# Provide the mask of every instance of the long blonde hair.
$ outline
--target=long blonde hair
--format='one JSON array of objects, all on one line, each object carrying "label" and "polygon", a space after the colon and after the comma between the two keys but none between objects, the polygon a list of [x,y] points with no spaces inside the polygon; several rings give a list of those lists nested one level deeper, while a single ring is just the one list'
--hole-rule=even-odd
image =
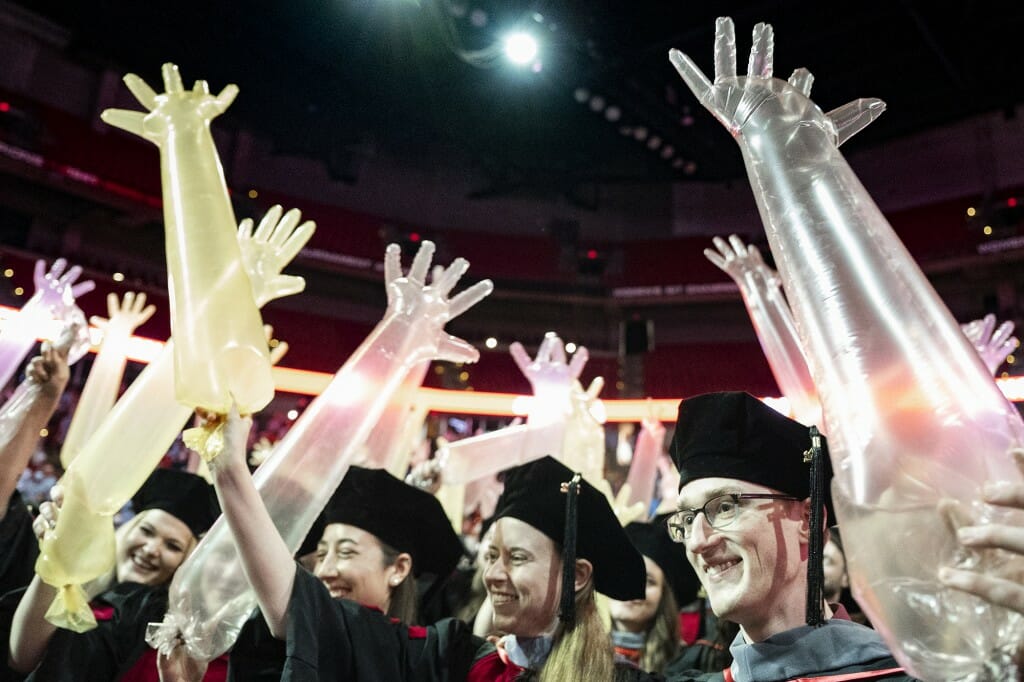
[{"label": "long blonde hair", "polygon": [[537,678],[541,682],[564,682],[568,680],[590,680],[599,681],[612,680],[614,673],[613,650],[609,634],[602,621],[595,602],[592,578],[575,596],[576,620],[570,629],[560,625],[556,631],[554,645]]}]

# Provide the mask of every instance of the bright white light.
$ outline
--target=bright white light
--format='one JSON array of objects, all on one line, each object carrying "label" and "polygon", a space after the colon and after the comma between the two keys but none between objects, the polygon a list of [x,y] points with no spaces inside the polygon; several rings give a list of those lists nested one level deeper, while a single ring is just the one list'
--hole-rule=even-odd
[{"label": "bright white light", "polygon": [[516,64],[524,65],[532,63],[537,56],[539,48],[536,40],[532,35],[522,32],[515,32],[506,36],[504,40],[504,50],[507,58],[511,61]]},{"label": "bright white light", "polygon": [[565,344],[564,348],[566,352],[571,353],[576,352],[577,348],[576,344],[572,342],[569,342]]},{"label": "bright white light", "polygon": [[114,274],[113,272],[112,279],[116,282],[120,282],[124,281],[125,277],[123,273],[119,272],[115,272]]},{"label": "bright white light", "polygon": [[298,412],[296,409],[292,409],[287,412],[287,415],[288,419],[294,421],[298,416]]},{"label": "bright white light", "polygon": [[497,339],[493,337],[488,337],[485,341],[485,346],[490,349],[496,348],[497,344]]}]

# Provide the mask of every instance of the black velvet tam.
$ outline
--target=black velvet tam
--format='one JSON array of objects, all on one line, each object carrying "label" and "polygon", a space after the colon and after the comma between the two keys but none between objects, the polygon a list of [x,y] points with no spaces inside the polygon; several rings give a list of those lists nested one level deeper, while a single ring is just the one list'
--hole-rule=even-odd
[{"label": "black velvet tam", "polygon": [[[643,560],[626,535],[604,495],[585,480],[581,480],[577,504],[576,557],[588,560],[593,566],[595,589],[611,598],[624,601],[644,598],[646,574]],[[494,514],[495,520],[506,517],[519,519],[545,534],[561,547],[565,544],[566,520],[566,494],[561,487],[573,478],[574,473],[552,457],[548,456],[509,470],[505,473],[505,487]]]},{"label": "black velvet tam", "polygon": [[412,557],[414,574],[429,573],[439,577],[447,577],[455,568],[463,552],[463,547],[440,503],[433,495],[409,485],[382,470],[352,466],[325,508],[323,516],[323,524],[339,523],[354,526],[373,534],[381,541],[397,551],[409,553]]}]

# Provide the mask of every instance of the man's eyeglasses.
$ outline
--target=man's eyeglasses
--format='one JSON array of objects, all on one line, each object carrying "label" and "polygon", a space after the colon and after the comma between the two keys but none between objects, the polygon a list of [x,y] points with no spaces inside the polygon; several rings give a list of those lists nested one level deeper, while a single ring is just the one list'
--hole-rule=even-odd
[{"label": "man's eyeglasses", "polygon": [[728,493],[710,499],[702,506],[697,508],[681,510],[668,518],[667,523],[667,530],[672,540],[677,543],[682,543],[691,537],[698,514],[703,513],[709,525],[713,528],[720,529],[725,527],[737,518],[740,512],[742,500],[761,499],[784,500],[797,501],[801,498],[780,494],[742,493]]}]

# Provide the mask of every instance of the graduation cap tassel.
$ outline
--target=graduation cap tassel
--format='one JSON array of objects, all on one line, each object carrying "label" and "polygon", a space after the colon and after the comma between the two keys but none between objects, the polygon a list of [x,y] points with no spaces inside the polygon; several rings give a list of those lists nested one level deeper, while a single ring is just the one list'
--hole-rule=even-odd
[{"label": "graduation cap tassel", "polygon": [[823,624],[822,604],[824,597],[823,585],[824,581],[823,571],[824,521],[823,517],[824,501],[825,466],[822,460],[823,455],[822,438],[816,426],[810,426],[811,448],[806,455],[810,464],[810,529],[808,553],[808,569],[806,616],[806,625],[817,626]]},{"label": "graduation cap tassel", "polygon": [[562,555],[563,561],[562,586],[559,614],[559,620],[567,629],[572,628],[575,623],[575,570],[577,543],[578,519],[578,498],[580,486],[581,474],[576,472],[570,481],[561,484],[561,491],[566,493],[564,538]]}]

